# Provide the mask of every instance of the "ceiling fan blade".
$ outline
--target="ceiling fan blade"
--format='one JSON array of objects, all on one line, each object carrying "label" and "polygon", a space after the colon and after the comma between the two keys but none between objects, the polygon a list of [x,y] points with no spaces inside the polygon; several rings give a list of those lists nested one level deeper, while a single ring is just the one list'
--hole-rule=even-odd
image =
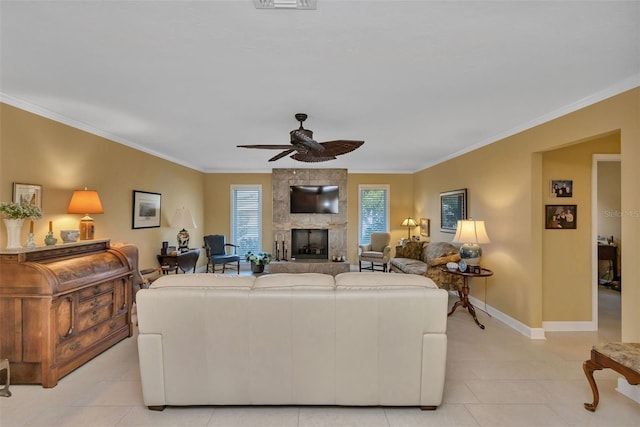
[{"label": "ceiling fan blade", "polygon": [[268,160],[270,162],[278,160],[290,154],[296,150],[294,149],[290,149],[282,152],[273,157]]},{"label": "ceiling fan blade", "polygon": [[324,147],[324,151],[321,154],[324,156],[335,156],[345,154],[354,150],[358,148],[365,143],[364,141],[352,140],[336,140],[332,141],[328,141],[319,143]]},{"label": "ceiling fan blade", "polygon": [[245,148],[260,149],[286,150],[289,149],[293,148],[292,147],[291,145],[264,145],[259,144],[255,145],[237,145],[237,147]]},{"label": "ceiling fan blade", "polygon": [[334,160],[337,158],[334,156],[328,156],[324,153],[320,154],[302,153],[299,152],[291,156],[292,159],[297,160],[302,162],[313,163],[323,162],[325,161]]}]

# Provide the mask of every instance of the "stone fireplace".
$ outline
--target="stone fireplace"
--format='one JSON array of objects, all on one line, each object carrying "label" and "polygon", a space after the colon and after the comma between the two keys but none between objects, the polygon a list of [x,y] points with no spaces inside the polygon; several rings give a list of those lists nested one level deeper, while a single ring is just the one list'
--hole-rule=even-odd
[{"label": "stone fireplace", "polygon": [[[320,259],[329,260],[336,256],[347,256],[347,169],[273,169],[272,176],[273,211],[272,218],[274,241],[280,242],[284,241],[288,251],[287,257],[299,259]],[[291,213],[290,202],[290,188],[294,185],[338,185],[338,213]],[[311,230],[312,233],[296,237],[294,242],[294,230]],[[308,251],[312,249],[316,252],[320,249],[321,254],[313,253],[299,253],[305,250],[304,245],[311,246]],[[322,241],[315,235],[321,231],[327,240]]]},{"label": "stone fireplace", "polygon": [[328,229],[291,229],[291,257],[297,259],[328,259]]}]

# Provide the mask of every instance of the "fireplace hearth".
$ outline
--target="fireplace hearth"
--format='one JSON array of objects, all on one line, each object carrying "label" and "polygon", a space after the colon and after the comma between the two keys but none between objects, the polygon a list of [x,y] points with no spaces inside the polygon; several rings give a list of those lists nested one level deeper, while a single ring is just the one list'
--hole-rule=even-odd
[{"label": "fireplace hearth", "polygon": [[298,259],[328,259],[328,229],[291,229],[291,257]]}]

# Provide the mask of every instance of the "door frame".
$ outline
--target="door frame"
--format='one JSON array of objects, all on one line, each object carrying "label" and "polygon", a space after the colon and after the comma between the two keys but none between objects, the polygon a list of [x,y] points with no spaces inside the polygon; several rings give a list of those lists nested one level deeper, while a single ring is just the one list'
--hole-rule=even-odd
[{"label": "door frame", "polygon": [[592,215],[591,221],[592,263],[592,323],[594,330],[598,331],[598,287],[599,285],[597,244],[593,244],[597,242],[598,224],[598,162],[621,162],[622,159],[621,154],[592,154],[592,181],[591,185],[592,205],[591,209]]}]

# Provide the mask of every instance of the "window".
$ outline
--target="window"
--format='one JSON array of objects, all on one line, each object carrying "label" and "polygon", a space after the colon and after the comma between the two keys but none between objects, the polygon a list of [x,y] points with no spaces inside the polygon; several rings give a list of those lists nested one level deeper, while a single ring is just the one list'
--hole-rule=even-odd
[{"label": "window", "polygon": [[231,185],[231,219],[232,223],[231,232],[231,242],[238,245],[237,254],[241,256],[250,251],[255,253],[262,252],[261,231],[261,191],[262,189],[260,185]]},{"label": "window", "polygon": [[387,232],[389,229],[389,185],[359,185],[359,244],[370,244],[370,236],[372,232]]}]

